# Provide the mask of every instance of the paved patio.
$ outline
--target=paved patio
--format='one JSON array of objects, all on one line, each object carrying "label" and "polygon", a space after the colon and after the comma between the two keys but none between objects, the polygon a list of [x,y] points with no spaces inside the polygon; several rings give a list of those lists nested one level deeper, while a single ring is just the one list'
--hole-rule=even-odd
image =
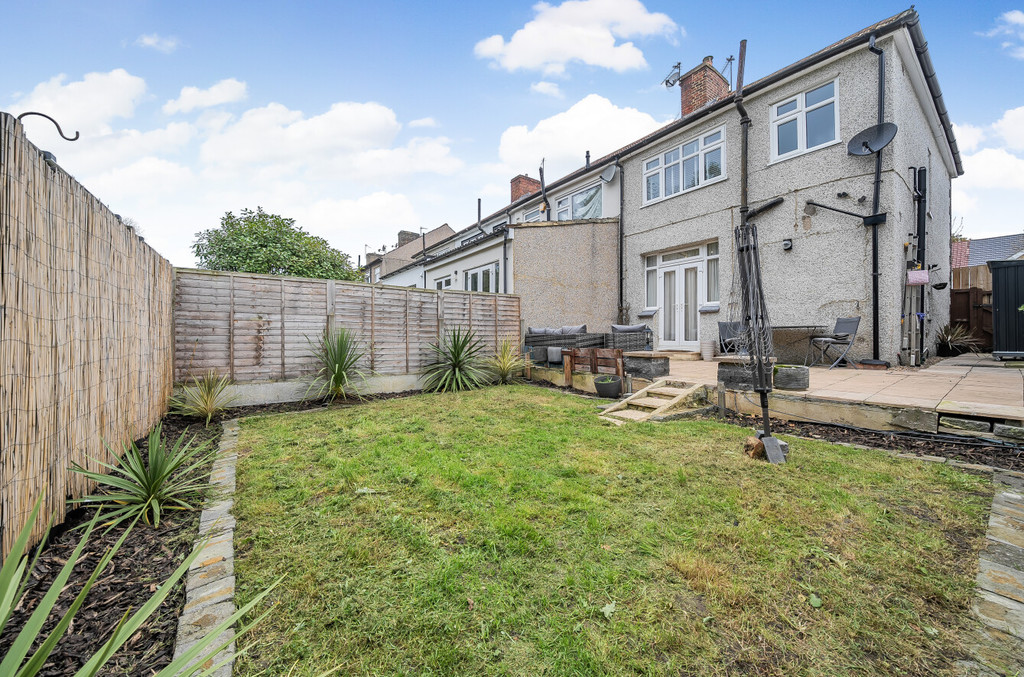
[{"label": "paved patio", "polygon": [[[956,358],[950,358],[924,369],[895,368],[884,371],[818,367],[810,368],[810,389],[799,392],[800,396],[833,401],[925,409],[944,414],[973,416],[1024,422],[1024,368],[1010,367],[988,355],[967,354]],[[681,355],[670,360],[670,376],[693,383],[701,383],[713,386],[717,383],[717,362],[689,361]]]}]

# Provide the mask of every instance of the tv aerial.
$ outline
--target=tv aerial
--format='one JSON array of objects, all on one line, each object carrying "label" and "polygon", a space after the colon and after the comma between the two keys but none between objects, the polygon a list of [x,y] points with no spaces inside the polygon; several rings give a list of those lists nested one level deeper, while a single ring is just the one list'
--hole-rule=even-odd
[{"label": "tv aerial", "polygon": [[873,154],[885,148],[894,138],[898,130],[897,125],[891,122],[884,122],[867,128],[854,136],[848,143],[848,154],[856,156],[864,156]]}]

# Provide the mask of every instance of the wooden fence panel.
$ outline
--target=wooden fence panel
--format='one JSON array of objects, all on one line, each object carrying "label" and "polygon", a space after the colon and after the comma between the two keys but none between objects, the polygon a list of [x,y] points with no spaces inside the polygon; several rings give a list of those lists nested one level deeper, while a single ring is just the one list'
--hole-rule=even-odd
[{"label": "wooden fence panel", "polygon": [[14,117],[0,112],[0,399],[0,549],[5,557],[39,497],[44,496],[42,515],[34,526],[33,540],[37,540],[50,516],[59,524],[66,512],[66,497],[79,497],[94,489],[83,477],[67,469],[74,463],[99,471],[97,460],[111,462],[103,441],[118,449],[123,442],[143,437],[165,412],[173,380],[171,303],[173,288],[173,268],[95,197],[59,167],[49,168]]},{"label": "wooden fence panel", "polygon": [[488,352],[496,349],[503,337],[519,338],[519,297],[495,294],[429,290],[358,283],[178,269],[176,273],[175,307],[175,376],[179,382],[212,369],[242,382],[288,379],[312,375],[319,367],[312,355],[310,340],[317,340],[327,323],[353,330],[368,352],[357,367],[379,375],[418,374],[430,357],[429,344],[438,340],[439,333],[460,326],[473,329],[484,342]]}]

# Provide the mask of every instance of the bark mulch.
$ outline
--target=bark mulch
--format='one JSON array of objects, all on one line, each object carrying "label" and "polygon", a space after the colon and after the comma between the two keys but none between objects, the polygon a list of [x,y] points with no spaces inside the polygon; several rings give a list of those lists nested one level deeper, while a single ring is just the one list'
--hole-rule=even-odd
[{"label": "bark mulch", "polygon": [[[773,434],[783,434],[838,443],[856,444],[873,448],[912,454],[938,456],[966,463],[981,464],[1016,471],[1024,471],[1024,446],[1004,445],[978,438],[949,435],[934,435],[896,432],[892,431],[872,431],[835,425],[778,421],[773,419],[771,423]],[[761,419],[733,413],[727,416],[727,420],[738,425],[761,429]]]},{"label": "bark mulch", "polygon": [[[167,511],[157,529],[141,523],[137,525],[96,583],[64,636],[58,643],[49,661],[39,674],[45,677],[73,675],[109,637],[124,615],[141,607],[191,552],[198,529],[199,512]],[[184,603],[184,582],[183,578],[153,616],[129,640],[106,665],[100,675],[135,676],[151,675],[172,661],[179,612]],[[0,655],[4,654],[79,542],[83,532],[75,527],[87,524],[96,512],[90,508],[75,510],[68,514],[64,523],[54,528],[30,577],[29,587],[20,600],[0,640]],[[100,559],[124,532],[120,527],[107,531],[97,526],[44,628],[43,636],[54,627],[94,570]],[[163,424],[164,438],[172,440],[185,431],[216,445],[222,429],[218,423],[206,428],[192,420],[168,415]],[[141,450],[146,448],[146,439],[138,442]]]}]

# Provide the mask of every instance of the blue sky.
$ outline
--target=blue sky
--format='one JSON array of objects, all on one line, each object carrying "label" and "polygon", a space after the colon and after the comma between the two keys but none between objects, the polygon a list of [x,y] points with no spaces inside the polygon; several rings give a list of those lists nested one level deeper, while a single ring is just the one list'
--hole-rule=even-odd
[{"label": "blue sky", "polygon": [[[61,141],[44,120],[25,119],[28,136],[116,212],[133,219],[151,244],[177,265],[192,265],[190,245],[196,231],[216,227],[223,212],[257,207],[285,215],[354,257],[395,242],[397,230],[450,224],[458,230],[475,220],[478,196],[487,215],[508,203],[510,178],[519,173],[534,175],[543,156],[551,179],[581,166],[586,149],[597,158],[678,116],[679,96],[658,84],[678,60],[686,71],[710,53],[720,68],[746,37],[748,81],[772,72],[907,6],[890,2],[827,3],[815,2],[710,4],[630,0],[571,0],[563,3],[353,2],[4,2],[0,34],[9,57],[0,86],[0,111],[42,110],[83,135],[75,144]],[[954,220],[973,238],[1024,231],[1024,12],[1024,4],[919,2],[917,8],[958,137],[968,174],[954,181]]]}]

